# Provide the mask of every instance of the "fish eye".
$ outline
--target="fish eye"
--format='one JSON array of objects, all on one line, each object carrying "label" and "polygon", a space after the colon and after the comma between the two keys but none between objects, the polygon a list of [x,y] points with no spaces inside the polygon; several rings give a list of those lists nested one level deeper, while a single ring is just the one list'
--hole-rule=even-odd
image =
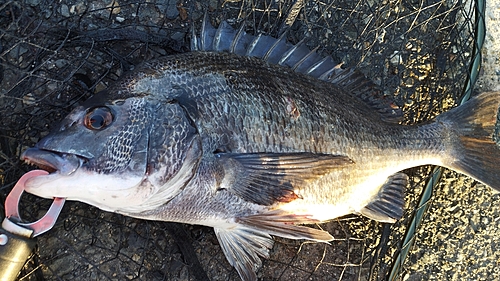
[{"label": "fish eye", "polygon": [[97,107],[89,110],[85,116],[84,123],[85,127],[89,129],[96,130],[101,130],[105,128],[112,123],[113,119],[113,116],[110,109],[106,107]]}]

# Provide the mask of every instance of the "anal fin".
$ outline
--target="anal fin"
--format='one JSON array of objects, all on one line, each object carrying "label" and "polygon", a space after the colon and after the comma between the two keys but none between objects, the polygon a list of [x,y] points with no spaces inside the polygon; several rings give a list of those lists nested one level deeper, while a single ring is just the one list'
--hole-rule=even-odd
[{"label": "anal fin", "polygon": [[404,210],[404,194],[405,188],[408,182],[408,176],[403,173],[398,173],[389,177],[386,182],[381,188],[378,194],[374,197],[372,201],[361,210],[361,214],[369,218],[382,222],[386,222],[393,223],[402,217]]}]

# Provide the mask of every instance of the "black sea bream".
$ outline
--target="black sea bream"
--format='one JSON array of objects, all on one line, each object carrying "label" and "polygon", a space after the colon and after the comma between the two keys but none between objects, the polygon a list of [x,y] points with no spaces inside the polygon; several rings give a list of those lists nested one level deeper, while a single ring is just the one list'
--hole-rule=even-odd
[{"label": "black sea bream", "polygon": [[222,23],[217,30],[205,24],[200,37],[192,36],[192,52],[162,58],[144,63],[102,92],[98,93],[71,112],[54,131],[24,153],[23,159],[52,171],[49,175],[37,176],[27,180],[25,191],[47,198],[60,197],[85,202],[104,210],[144,219],[198,224],[213,227],[226,257],[244,280],[255,280],[257,271],[273,244],[272,236],[328,242],[332,237],[329,233],[302,225],[327,221],[347,214],[358,213],[382,222],[393,222],[402,216],[407,176],[399,171],[412,167],[429,164],[443,166],[465,174],[498,190],[500,185],[497,115],[500,99],[500,93],[485,93],[423,125],[403,126],[396,123],[401,111],[389,101],[379,99],[369,83],[356,71],[340,69],[330,58],[323,58],[301,45],[291,45],[284,40],[263,36],[253,37]]}]

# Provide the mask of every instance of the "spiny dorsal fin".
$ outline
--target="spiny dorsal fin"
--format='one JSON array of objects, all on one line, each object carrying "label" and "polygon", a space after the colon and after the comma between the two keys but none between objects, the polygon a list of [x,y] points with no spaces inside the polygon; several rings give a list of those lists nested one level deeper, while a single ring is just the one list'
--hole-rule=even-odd
[{"label": "spiny dorsal fin", "polygon": [[199,37],[197,35],[193,26],[191,37],[191,51],[204,51],[229,52],[234,54],[261,58],[270,63],[283,65],[291,68],[298,72],[323,80],[329,79],[332,75],[327,75],[323,78],[319,78],[326,73],[330,74],[335,72],[338,68],[338,63],[336,63],[329,56],[325,57],[321,56],[316,50],[311,51],[304,45],[304,41],[294,45],[286,41],[286,31],[277,39],[273,37],[260,34],[256,36],[249,35],[244,31],[243,26],[237,30],[233,29],[226,21],[221,22],[217,29],[211,25],[206,14],[205,15]]},{"label": "spiny dorsal fin", "polygon": [[340,63],[335,63],[330,56],[323,56],[317,52],[318,47],[310,51],[304,43],[305,39],[294,45],[286,41],[286,31],[278,39],[261,34],[254,36],[247,34],[244,30],[244,24],[237,30],[233,29],[226,21],[221,22],[217,29],[211,25],[205,13],[199,38],[193,28],[191,38],[191,51],[200,51],[228,52],[243,56],[247,56],[260,58],[270,63],[286,66],[297,72],[334,84],[358,97],[379,112],[384,121],[394,123],[400,122],[403,116],[402,111],[390,98],[386,97],[380,89],[360,72],[352,69],[342,69]]},{"label": "spiny dorsal fin", "polygon": [[388,222],[393,223],[402,217],[404,209],[404,191],[408,182],[408,176],[403,173],[398,173],[389,177],[386,182],[381,188],[379,192],[371,202],[360,211],[364,216],[382,222]]},{"label": "spiny dorsal fin", "polygon": [[225,176],[220,186],[221,189],[225,189],[248,201],[262,205],[271,205],[277,202],[290,202],[300,197],[300,194],[296,194],[294,190],[307,184],[307,181],[318,178],[342,166],[349,165],[353,163],[347,156],[299,152],[301,153],[248,153],[244,154],[228,153],[221,153],[216,155],[218,163],[223,167]]}]

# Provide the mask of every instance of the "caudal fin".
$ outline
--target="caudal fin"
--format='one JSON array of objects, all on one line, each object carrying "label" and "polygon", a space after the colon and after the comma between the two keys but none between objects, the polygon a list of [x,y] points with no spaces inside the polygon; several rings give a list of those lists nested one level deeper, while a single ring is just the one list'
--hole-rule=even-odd
[{"label": "caudal fin", "polygon": [[464,104],[438,117],[436,121],[449,125],[452,130],[456,133],[454,141],[454,150],[446,166],[452,169],[465,174],[493,188],[500,192],[500,121],[498,113],[500,102],[500,92],[487,92],[473,98]]}]

